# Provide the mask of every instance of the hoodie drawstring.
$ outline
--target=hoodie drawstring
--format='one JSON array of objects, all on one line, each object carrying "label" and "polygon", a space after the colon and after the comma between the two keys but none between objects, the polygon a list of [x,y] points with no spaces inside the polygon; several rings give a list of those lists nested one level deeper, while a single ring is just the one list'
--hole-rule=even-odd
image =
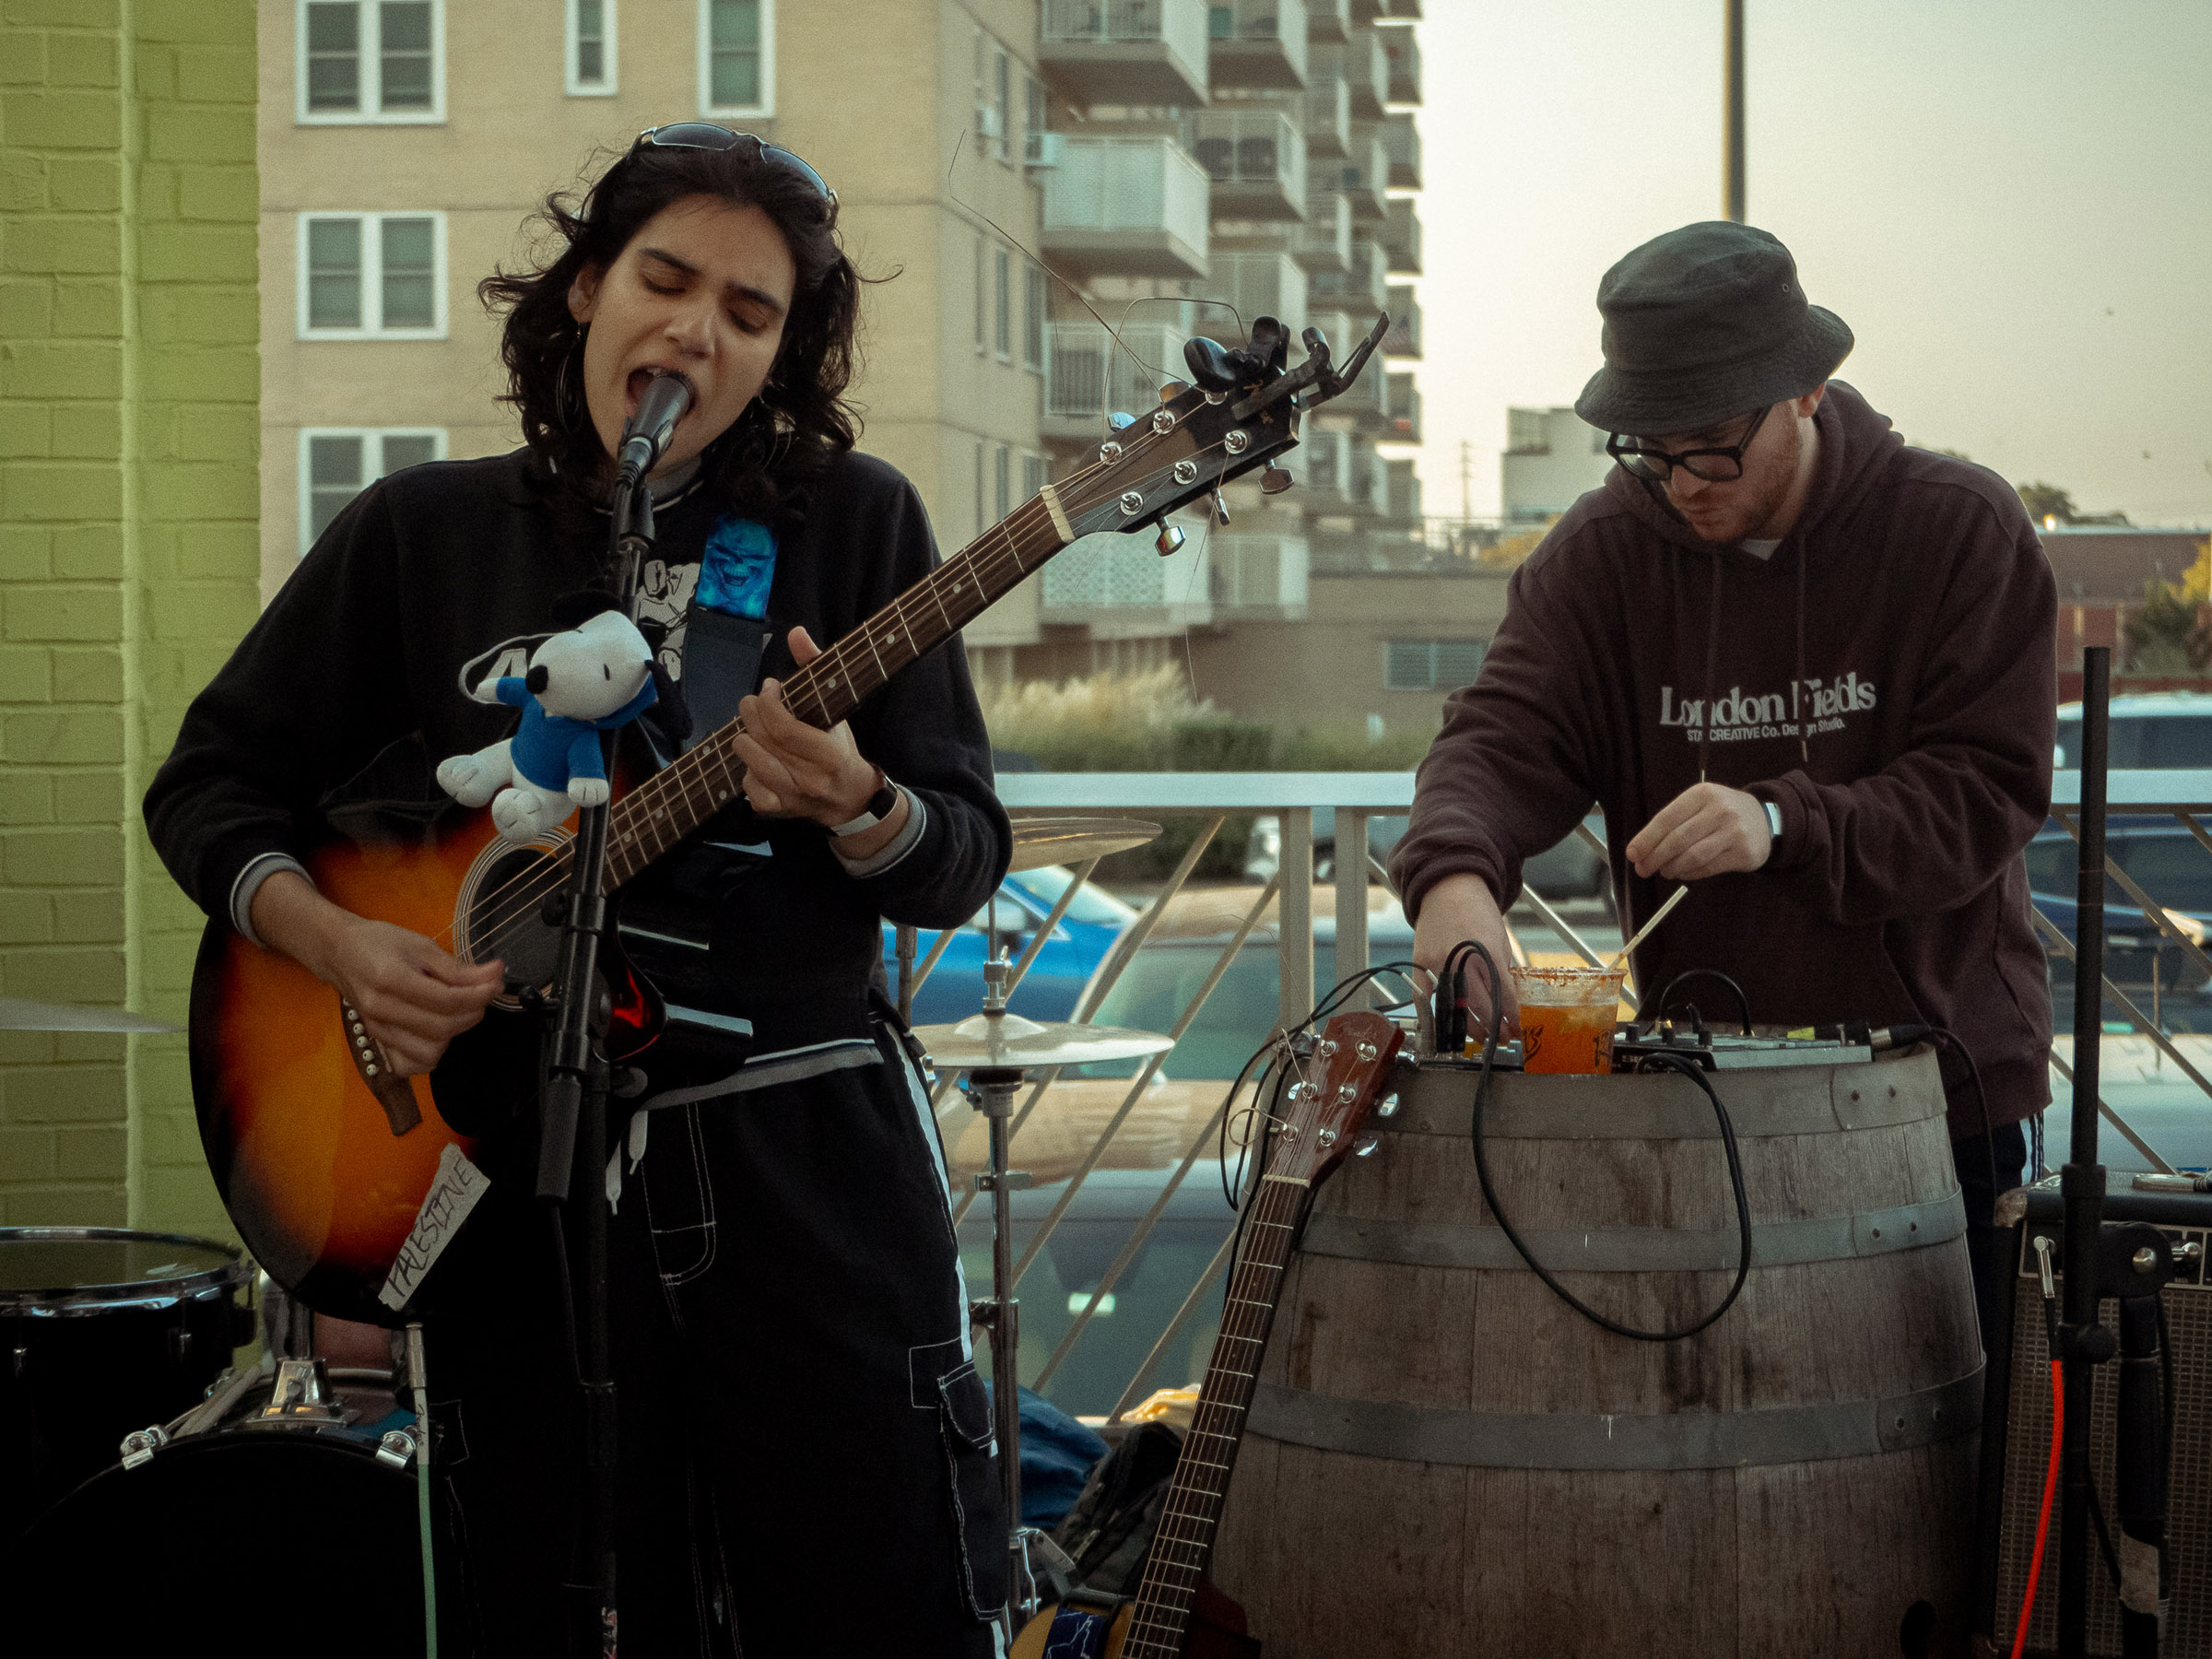
[{"label": "hoodie drawstring", "polygon": [[[1801,535],[1797,539],[1797,567],[1795,618],[1795,647],[1792,702],[1793,710],[1798,710],[1805,688],[1806,650],[1805,646],[1808,553],[1807,539]],[[1797,722],[1800,735],[1801,761],[1809,772],[1809,717],[1800,711]]]},{"label": "hoodie drawstring", "polygon": [[1712,736],[1712,713],[1716,701],[1717,658],[1720,631],[1722,579],[1723,571],[1720,553],[1716,549],[1712,554],[1712,587],[1709,618],[1709,632],[1703,690],[1703,741],[1699,744],[1699,782],[1707,782],[1708,762]]}]

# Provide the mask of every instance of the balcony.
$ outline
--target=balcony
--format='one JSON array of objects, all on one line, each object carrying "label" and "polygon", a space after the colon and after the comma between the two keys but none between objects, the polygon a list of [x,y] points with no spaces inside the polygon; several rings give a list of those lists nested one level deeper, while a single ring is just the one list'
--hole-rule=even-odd
[{"label": "balcony", "polygon": [[[1290,328],[1294,339],[1306,324],[1308,314],[1308,282],[1306,273],[1290,256],[1279,252],[1217,253],[1211,260],[1211,275],[1201,289],[1203,297],[1234,305],[1246,334],[1256,316],[1272,315]],[[1228,331],[1228,316],[1217,307],[1206,307],[1201,312],[1206,332]]]},{"label": "balcony", "polygon": [[1305,0],[1215,0],[1209,8],[1209,75],[1212,90],[1296,90],[1307,85],[1308,53]]},{"label": "balcony", "polygon": [[1422,0],[1388,0],[1388,16],[1394,20],[1419,21],[1424,16]]},{"label": "balcony", "polygon": [[1044,437],[1088,442],[1099,441],[1108,433],[1107,414],[1117,412],[1142,415],[1157,406],[1161,384],[1187,377],[1182,347],[1189,336],[1185,327],[1155,322],[1136,322],[1121,324],[1117,347],[1103,327],[1093,321],[1047,324],[1045,408],[1040,430]]},{"label": "balcony", "polygon": [[1282,463],[1295,471],[1302,495],[1302,504],[1318,513],[1342,509],[1350,497],[1352,434],[1347,429],[1318,428],[1308,424],[1289,459]]},{"label": "balcony", "polygon": [[1350,15],[1355,24],[1363,27],[1371,24],[1379,18],[1390,15],[1391,0],[1350,0]]},{"label": "balcony", "polygon": [[1040,619],[1046,626],[1086,626],[1096,639],[1142,637],[1211,623],[1214,615],[1206,535],[1190,535],[1179,551],[1163,558],[1157,550],[1154,535],[1148,530],[1134,534],[1102,533],[1079,537],[1044,566]]},{"label": "balcony", "polygon": [[1347,271],[1350,267],[1353,243],[1351,207],[1348,199],[1339,191],[1323,191],[1308,196],[1306,221],[1296,229],[1293,253],[1310,273]]},{"label": "balcony", "polygon": [[1361,224],[1379,224],[1387,218],[1388,200],[1385,194],[1391,165],[1377,124],[1355,124],[1351,157],[1338,168],[1340,185],[1351,201],[1355,221]]},{"label": "balcony", "polygon": [[1259,618],[1303,619],[1308,606],[1309,543],[1300,535],[1253,533],[1215,534],[1207,537],[1208,589],[1218,619]]},{"label": "balcony", "polygon": [[1353,28],[1350,0],[1307,0],[1308,41],[1317,44],[1341,44],[1348,41]]},{"label": "balcony", "polygon": [[1387,99],[1392,104],[1417,105],[1422,102],[1421,58],[1415,31],[1408,28],[1392,28],[1375,30],[1375,38],[1382,43],[1387,58]]},{"label": "balcony", "polygon": [[1044,0],[1040,31],[1039,68],[1068,102],[1086,109],[1097,104],[1182,107],[1203,106],[1207,100],[1209,18],[1206,0]]},{"label": "balcony", "polygon": [[1422,441],[1420,396],[1412,373],[1393,373],[1388,376],[1389,387],[1390,422],[1386,439],[1396,442],[1418,443]]},{"label": "balcony", "polygon": [[[1317,306],[1326,295],[1356,317],[1371,320],[1375,312],[1387,309],[1389,295],[1387,260],[1378,243],[1357,236],[1351,243],[1351,256],[1345,273],[1314,274],[1310,286]],[[1362,321],[1359,333],[1364,333],[1368,324]]]},{"label": "balcony", "polygon": [[1354,443],[1348,496],[1350,508],[1355,517],[1369,520],[1389,518],[1391,512],[1389,466],[1369,444]]},{"label": "balcony", "polygon": [[1421,336],[1421,312],[1411,286],[1394,284],[1389,287],[1387,311],[1392,322],[1381,349],[1387,358],[1418,359],[1422,356]]},{"label": "balcony", "polygon": [[1374,120],[1382,118],[1388,97],[1388,61],[1384,48],[1372,30],[1357,33],[1342,46],[1316,46],[1312,49],[1310,61],[1312,79],[1335,78],[1347,82],[1355,119]]},{"label": "balcony", "polygon": [[1171,138],[1078,138],[1070,136],[1062,147],[1059,165],[1044,174],[1041,245],[1045,253],[1081,274],[1182,278],[1203,276],[1207,271],[1209,182],[1206,171]]},{"label": "balcony", "polygon": [[1352,137],[1349,88],[1342,79],[1314,80],[1304,94],[1303,126],[1310,158],[1316,159],[1340,159],[1349,156]]},{"label": "balcony", "polygon": [[1415,471],[1415,464],[1411,459],[1389,461],[1383,464],[1386,476],[1387,515],[1391,520],[1419,526],[1422,519],[1422,502],[1420,482]]},{"label": "balcony", "polygon": [[1409,198],[1397,198],[1388,201],[1388,216],[1380,239],[1388,259],[1388,269],[1392,274],[1416,276],[1422,274],[1422,230],[1415,202]]},{"label": "balcony", "polygon": [[1387,182],[1392,187],[1419,190],[1422,186],[1420,137],[1410,112],[1388,116],[1377,128],[1387,160]]},{"label": "balcony", "polygon": [[1306,190],[1306,155],[1303,136],[1284,112],[1271,109],[1237,112],[1209,111],[1192,118],[1193,151],[1212,185],[1211,210],[1215,218],[1277,220],[1303,218]]}]

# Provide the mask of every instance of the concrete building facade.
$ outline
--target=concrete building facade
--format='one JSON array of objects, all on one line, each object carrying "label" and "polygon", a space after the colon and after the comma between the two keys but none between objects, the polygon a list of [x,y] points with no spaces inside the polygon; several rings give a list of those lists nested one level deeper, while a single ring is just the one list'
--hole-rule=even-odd
[{"label": "concrete building facade", "polygon": [[1581,495],[1598,487],[1614,464],[1605,450],[1607,434],[1585,424],[1571,406],[1543,408],[1512,407],[1508,410],[1508,442],[1501,457],[1502,515],[1510,523],[1538,524],[1563,513]]}]

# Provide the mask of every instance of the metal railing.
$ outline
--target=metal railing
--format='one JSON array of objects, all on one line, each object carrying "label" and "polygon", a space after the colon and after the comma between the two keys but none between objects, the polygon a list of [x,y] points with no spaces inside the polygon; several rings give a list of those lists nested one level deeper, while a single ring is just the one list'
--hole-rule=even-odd
[{"label": "metal railing", "polygon": [[[1209,261],[1209,274],[1201,289],[1206,298],[1233,304],[1246,331],[1259,315],[1273,315],[1290,328],[1293,337],[1305,326],[1309,310],[1309,283],[1305,270],[1288,253],[1272,251],[1216,252]],[[1203,321],[1228,324],[1228,315],[1217,308],[1207,308]]]},{"label": "metal railing", "polygon": [[[1164,886],[1111,950],[1074,1015],[1078,1023],[1092,1019],[1119,979],[1152,938],[1207,849],[1234,815],[1267,813],[1278,818],[1281,831],[1279,869],[1230,925],[1203,980],[1175,1016],[1170,1035],[1186,1034],[1274,906],[1278,1030],[1301,1020],[1317,1000],[1313,917],[1314,814],[1329,808],[1336,849],[1366,848],[1371,818],[1408,812],[1414,791],[1411,772],[1286,773],[1009,773],[999,779],[1000,796],[1013,813],[1059,817],[1077,813],[1199,819],[1198,830]],[[1185,1142],[1153,1203],[1081,1301],[1081,1311],[1030,1383],[1041,1390],[1058,1373],[1151,1239],[1174,1194],[1200,1163],[1232,1104],[1225,1100]],[[2212,772],[2114,772],[2108,795],[2114,815],[2171,816],[2212,855]],[[1170,1052],[1141,1068],[1047,1214],[1024,1241],[1016,1277],[1031,1272],[1087,1181],[1100,1166]],[[1379,870],[1371,857],[1342,856],[1333,875],[1336,971],[1340,977],[1369,959],[1369,881]],[[1112,1415],[1117,1419],[1142,1397],[1159,1364],[1198,1320],[1229,1262],[1232,1240],[1223,1241],[1121,1393]],[[2212,1081],[2141,1005],[2107,976],[2106,1000],[2199,1090],[2212,1097]],[[2155,928],[2212,976],[2212,957],[2118,865],[2108,861],[2109,873]],[[1595,966],[1600,956],[1543,897],[1525,889],[1515,910],[1557,935],[1574,954]],[[2173,1167],[2118,1111],[2100,1101],[2103,1116],[2156,1170]],[[2065,824],[2078,801],[2077,775],[2062,771],[2054,782],[2054,816]],[[1034,1082],[1011,1123],[1017,1135],[1057,1080],[1052,1073]],[[2035,919],[2054,957],[2071,957],[2063,931],[2039,913]],[[936,1091],[943,1124],[955,1118],[954,1077],[947,1076]],[[1016,968],[1025,973],[1053,925],[1048,920]],[[2071,1068],[2054,1053],[2050,1062],[2061,1097]],[[1576,832],[1603,856],[1606,849],[1585,826]],[[975,1201],[971,1193],[955,1209],[963,1219]],[[1096,869],[1094,860],[1077,872],[1078,883]]]},{"label": "metal railing", "polygon": [[1307,161],[1304,135],[1284,112],[1270,109],[1249,111],[1206,111],[1191,118],[1192,152],[1214,185],[1276,185],[1286,201],[1302,213],[1306,193]]},{"label": "metal railing", "polygon": [[1208,57],[1209,7],[1206,0],[1045,0],[1039,36],[1046,42],[1164,43],[1202,72]]},{"label": "metal railing", "polygon": [[1341,191],[1332,189],[1313,192],[1307,198],[1305,221],[1295,228],[1292,245],[1296,254],[1310,272],[1349,270],[1351,263],[1354,239],[1352,212],[1349,198]]},{"label": "metal railing", "polygon": [[1094,422],[1101,438],[1107,433],[1103,418],[1112,413],[1147,414],[1158,403],[1162,383],[1187,377],[1182,349],[1189,335],[1184,328],[1159,323],[1127,323],[1118,327],[1119,343],[1097,322],[1049,323],[1046,327],[1047,380],[1045,414],[1052,418]]},{"label": "metal railing", "polygon": [[1047,229],[1111,230],[1163,229],[1173,233],[1203,257],[1208,241],[1210,182],[1206,173],[1173,139],[1166,137],[1070,137],[1062,146],[1059,164],[1044,176],[1043,225]]}]

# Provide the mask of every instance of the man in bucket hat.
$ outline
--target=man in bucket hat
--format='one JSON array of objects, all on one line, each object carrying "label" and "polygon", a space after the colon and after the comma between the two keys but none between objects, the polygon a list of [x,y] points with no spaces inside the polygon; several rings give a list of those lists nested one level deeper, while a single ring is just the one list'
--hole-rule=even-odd
[{"label": "man in bucket hat", "polygon": [[[1568,512],[1511,580],[1507,612],[1476,683],[1449,699],[1441,732],[1420,769],[1409,831],[1394,853],[1391,875],[1417,924],[1415,960],[1434,971],[1465,937],[1507,961],[1501,912],[1518,895],[1523,860],[1561,840],[1594,803],[1604,808],[1625,931],[1687,883],[1690,891],[1632,964],[1646,1019],[1695,999],[1709,1024],[1738,1017],[1734,993],[1706,975],[1669,996],[1670,982],[1693,970],[1718,970],[1741,985],[1750,1020],[1781,1029],[1850,1021],[1941,1027],[1949,1121],[1986,1321],[1994,1193],[2019,1182],[2027,1153],[2020,1124],[2047,1103],[2051,1013],[2042,953],[2030,927],[2023,850],[2048,813],[2054,724],[2054,581],[2022,506],[2003,479],[1969,463],[1909,447],[1853,388],[1830,378],[1853,345],[1842,320],[1806,300],[1790,253],[1767,231],[1713,221],[1670,231],[1628,253],[1599,285],[1605,364],[1577,400],[1578,414],[1609,433],[1616,468]],[[1470,973],[1470,1004],[1488,1015],[1487,979]]]}]

